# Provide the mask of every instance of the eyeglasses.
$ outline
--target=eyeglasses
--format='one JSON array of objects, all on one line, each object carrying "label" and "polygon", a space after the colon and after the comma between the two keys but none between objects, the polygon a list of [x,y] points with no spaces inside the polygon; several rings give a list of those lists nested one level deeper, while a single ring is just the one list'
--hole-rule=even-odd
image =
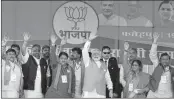
[{"label": "eyeglasses", "polygon": [[110,54],[110,52],[102,52],[105,54]]}]

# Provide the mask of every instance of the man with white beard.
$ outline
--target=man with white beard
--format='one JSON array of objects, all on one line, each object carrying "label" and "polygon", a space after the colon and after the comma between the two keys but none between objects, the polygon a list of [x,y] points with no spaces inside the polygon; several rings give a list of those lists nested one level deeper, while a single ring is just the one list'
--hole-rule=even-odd
[{"label": "man with white beard", "polygon": [[88,51],[89,50],[91,41],[89,40],[92,40],[97,37],[92,35],[91,35],[88,41],[87,40],[82,51],[83,60],[85,65],[85,74],[84,79],[83,94],[82,98],[106,98],[106,83],[109,90],[109,95],[112,99],[113,95],[113,86],[108,69],[104,62],[100,61],[101,57],[101,54],[99,50],[97,49],[96,48],[93,52],[92,50],[92,56],[90,59]]}]

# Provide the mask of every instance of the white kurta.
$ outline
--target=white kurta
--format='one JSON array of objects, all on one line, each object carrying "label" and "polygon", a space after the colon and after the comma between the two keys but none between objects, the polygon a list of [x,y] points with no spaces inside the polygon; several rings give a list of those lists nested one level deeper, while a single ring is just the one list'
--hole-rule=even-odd
[{"label": "white kurta", "polygon": [[76,83],[75,88],[75,98],[81,98],[81,68],[80,64],[76,64],[75,71],[75,75],[76,81],[75,85]]},{"label": "white kurta", "polygon": [[[84,46],[84,47],[82,51],[83,55],[82,54],[83,58],[85,64],[86,62],[85,67],[86,69],[89,65],[90,58],[89,57],[88,49],[90,45],[91,42],[89,41],[87,41]],[[95,88],[92,92],[84,91],[83,92],[82,98],[105,98],[107,97],[103,95],[99,95],[96,91],[96,90]],[[110,76],[108,69],[107,70],[106,74],[105,72],[105,77],[108,89],[113,89],[113,86]],[[96,62],[96,63],[99,69],[101,66],[101,62],[100,61]]]},{"label": "white kurta", "polygon": [[157,91],[154,92],[150,91],[147,97],[148,98],[172,98],[172,94],[171,83],[171,76],[170,71],[163,73],[161,77],[164,76],[166,76],[166,84],[164,80],[163,82],[162,79],[159,83],[159,85]]},{"label": "white kurta", "polygon": [[[34,90],[24,90],[24,91],[25,98],[43,98],[42,90],[41,85],[41,71],[39,63],[40,65],[40,59],[38,59],[34,57],[35,60],[38,65],[36,76],[34,87]],[[28,61],[29,55],[27,51],[26,54],[23,58],[24,58],[24,62],[26,63]]]},{"label": "white kurta", "polygon": [[[10,63],[11,66],[7,65],[5,61],[2,59],[2,97],[5,98],[19,98],[19,93],[18,93],[21,86],[21,80],[23,76],[23,74],[20,66],[16,66],[18,65],[11,62]],[[8,70],[10,70],[11,67],[11,75],[10,79],[11,78],[8,85],[4,85],[4,75],[5,69]]]},{"label": "white kurta", "polygon": [[[147,98],[172,98],[171,82],[171,75],[169,71],[168,71],[164,73],[163,73],[161,77],[164,76],[166,76],[166,83],[163,82],[161,78],[161,81],[159,83],[158,90],[155,92],[153,92],[150,90],[147,96]],[[157,44],[152,44],[152,45],[149,56],[153,64],[154,68],[156,68],[158,66],[159,62],[157,54]]]}]

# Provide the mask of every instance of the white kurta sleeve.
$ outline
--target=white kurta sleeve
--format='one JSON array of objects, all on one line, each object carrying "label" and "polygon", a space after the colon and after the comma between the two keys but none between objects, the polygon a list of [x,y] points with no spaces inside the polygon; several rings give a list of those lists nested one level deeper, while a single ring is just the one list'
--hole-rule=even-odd
[{"label": "white kurta sleeve", "polygon": [[154,68],[158,66],[159,62],[159,60],[157,54],[157,44],[152,44],[149,56],[151,61],[152,61]]},{"label": "white kurta sleeve", "polygon": [[24,64],[28,61],[29,55],[28,51],[26,49],[26,53],[25,56],[21,55],[22,56],[22,60]]},{"label": "white kurta sleeve", "polygon": [[91,42],[89,41],[87,41],[84,46],[83,50],[82,51],[82,55],[84,62],[86,68],[87,66],[88,68],[89,64],[90,59],[88,51],[90,47]]},{"label": "white kurta sleeve", "polygon": [[113,89],[113,85],[111,79],[108,69],[107,70],[106,74],[105,72],[105,77],[107,85],[107,88],[110,89],[108,90]]}]

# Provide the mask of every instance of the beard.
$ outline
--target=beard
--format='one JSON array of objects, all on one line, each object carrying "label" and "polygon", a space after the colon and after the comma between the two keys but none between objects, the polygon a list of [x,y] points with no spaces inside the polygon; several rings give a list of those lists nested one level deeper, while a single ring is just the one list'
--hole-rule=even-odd
[{"label": "beard", "polygon": [[49,58],[50,56],[50,54],[49,53],[45,53],[43,56],[45,57],[43,58]]},{"label": "beard", "polygon": [[38,59],[40,58],[40,54],[34,54],[32,55]]}]

